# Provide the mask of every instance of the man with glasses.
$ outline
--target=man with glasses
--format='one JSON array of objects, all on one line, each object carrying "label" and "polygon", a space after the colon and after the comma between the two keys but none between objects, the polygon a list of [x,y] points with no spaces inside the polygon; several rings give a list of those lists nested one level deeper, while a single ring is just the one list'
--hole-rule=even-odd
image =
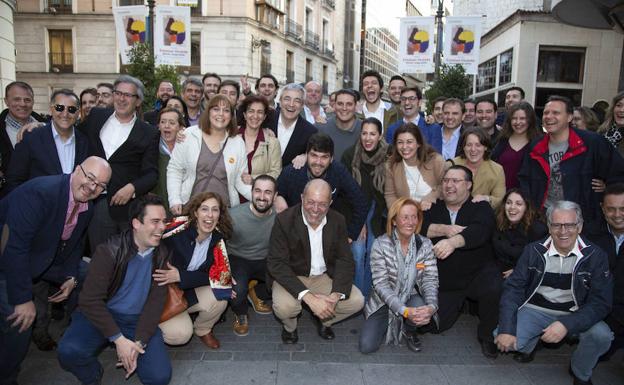
[{"label": "man with glasses", "polygon": [[113,108],[113,94],[114,88],[113,84],[109,83],[100,83],[96,85],[97,95],[97,107],[102,108]]},{"label": "man with glasses", "polygon": [[488,358],[496,358],[497,354],[496,346],[493,342],[493,332],[498,322],[498,306],[500,298],[502,277],[494,261],[490,239],[495,225],[494,212],[486,201],[473,202],[471,194],[473,173],[465,166],[453,165],[445,173],[442,180],[442,197],[425,212],[421,234],[431,239],[434,245],[433,250],[436,256],[439,275],[438,332],[442,332],[451,328],[458,318],[465,300],[469,299],[477,302],[479,322],[477,332],[483,355]]},{"label": "man with glasses", "polygon": [[540,340],[547,343],[556,344],[568,337],[577,337],[579,342],[571,358],[570,371],[576,385],[592,384],[591,375],[599,357],[608,350],[614,335],[603,320],[610,312],[613,294],[612,282],[607,256],[604,251],[580,237],[583,226],[581,207],[576,203],[568,201],[556,201],[547,209],[547,219],[550,235],[545,241],[532,243],[525,248],[512,273],[506,280],[500,303],[500,321],[497,332],[496,343],[501,351],[516,351],[515,360],[522,362],[531,362],[537,344]]},{"label": "man with glasses", "polygon": [[144,86],[138,79],[123,74],[114,82],[113,99],[114,109],[93,108],[87,120],[78,127],[89,137],[89,153],[108,160],[112,169],[112,176],[110,184],[95,204],[93,220],[89,228],[89,241],[92,253],[98,245],[111,236],[128,228],[128,206],[135,198],[145,195],[156,185],[158,177],[158,154],[159,132],[138,117],[137,113],[144,97]]},{"label": "man with glasses", "polygon": [[272,287],[273,310],[283,325],[281,337],[284,344],[293,344],[298,343],[297,318],[302,309],[302,301],[310,308],[317,323],[319,337],[328,340],[334,339],[335,335],[331,326],[360,310],[364,304],[364,298],[361,293],[353,284],[354,261],[350,253],[344,217],[329,208],[332,202],[332,193],[330,185],[321,179],[315,179],[307,183],[301,196],[302,202],[277,215],[272,231],[267,262],[267,268],[270,276],[273,280]]},{"label": "man with glasses", "polygon": [[34,99],[34,93],[32,88],[29,84],[19,81],[8,83],[5,89],[5,96],[4,101],[8,108],[0,113],[0,189],[4,181],[2,178],[7,172],[12,154],[17,141],[18,132],[25,127],[39,125],[43,125],[44,119],[39,115],[33,111]]},{"label": "man with glasses", "polygon": [[68,300],[78,282],[78,270],[84,244],[84,235],[92,213],[92,200],[99,196],[111,178],[111,168],[103,158],[89,157],[80,165],[76,166],[71,174],[44,176],[32,179],[19,186],[0,202],[0,225],[4,229],[0,249],[0,384],[16,384],[19,367],[28,349],[33,323],[37,312],[33,298],[33,282],[44,280],[58,284],[61,288],[58,292],[47,298],[49,302],[58,303]]}]

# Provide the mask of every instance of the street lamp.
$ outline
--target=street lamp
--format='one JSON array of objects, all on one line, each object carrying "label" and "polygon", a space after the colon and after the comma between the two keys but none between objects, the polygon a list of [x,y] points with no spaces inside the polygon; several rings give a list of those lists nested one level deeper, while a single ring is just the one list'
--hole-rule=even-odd
[{"label": "street lamp", "polygon": [[148,36],[152,58],[155,58],[154,45],[154,14],[155,0],[147,0],[149,12],[148,14],[149,20],[149,32]]},{"label": "street lamp", "polygon": [[442,49],[443,29],[442,19],[444,15],[443,4],[443,0],[438,0],[438,8],[435,19],[437,26],[436,52],[435,59],[435,70],[434,79],[438,81],[440,74],[440,66],[442,53]]}]

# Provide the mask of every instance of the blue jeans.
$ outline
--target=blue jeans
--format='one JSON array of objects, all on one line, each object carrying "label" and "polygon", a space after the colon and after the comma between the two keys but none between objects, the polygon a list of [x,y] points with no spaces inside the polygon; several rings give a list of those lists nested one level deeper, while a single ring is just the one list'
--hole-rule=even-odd
[{"label": "blue jeans", "polygon": [[[610,347],[613,336],[612,332],[605,322],[600,321],[584,332],[578,334],[579,343],[571,358],[571,368],[577,378],[586,381],[591,378],[592,371],[600,356],[606,352]],[[551,315],[541,311],[526,306],[518,309],[516,333],[518,351],[524,353],[529,354],[534,350],[542,335],[544,329],[557,320],[557,316]]]},{"label": "blue jeans", "polygon": [[11,327],[12,322],[6,320],[14,311],[14,306],[8,303],[7,284],[4,279],[0,279],[0,384],[12,384],[16,383],[20,365],[27,353],[32,332],[32,326],[22,333],[19,333],[19,327]]},{"label": "blue jeans", "polygon": [[[103,368],[96,357],[108,343],[108,339],[79,311],[75,311],[72,315],[72,321],[58,345],[58,357],[61,367],[75,375],[84,384],[89,384],[98,381],[101,377]],[[158,327],[155,333],[147,343],[147,347],[144,354],[139,354],[136,371],[142,384],[164,385],[169,383],[172,372],[171,363],[166,349],[161,331]],[[134,340],[135,329],[139,316],[112,314],[115,321],[124,336],[130,340]]]},{"label": "blue jeans", "polygon": [[375,201],[373,201],[366,218],[367,234],[366,241],[354,240],[351,245],[351,249],[355,264],[354,284],[361,292],[364,298],[368,298],[368,296],[372,287],[372,275],[370,267],[370,254],[375,237],[372,231],[372,219],[375,208]]},{"label": "blue jeans", "polygon": [[[359,348],[360,352],[365,354],[377,351],[385,339],[389,322],[388,318],[388,306],[384,305],[368,317],[364,322],[361,332],[359,342]],[[407,307],[417,307],[425,305],[424,300],[417,294],[409,298],[406,304]],[[415,332],[417,328],[415,325],[408,321],[404,321],[404,328],[406,332]]]}]

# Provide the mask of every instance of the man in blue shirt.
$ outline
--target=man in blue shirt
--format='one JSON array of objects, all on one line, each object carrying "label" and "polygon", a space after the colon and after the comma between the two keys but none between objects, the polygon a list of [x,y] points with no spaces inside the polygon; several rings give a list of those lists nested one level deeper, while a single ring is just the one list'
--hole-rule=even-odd
[{"label": "man in blue shirt", "polygon": [[146,195],[135,200],[130,207],[131,228],[99,245],[93,256],[79,301],[79,309],[72,314],[72,322],[59,344],[58,351],[61,366],[75,375],[83,384],[101,383],[103,369],[97,358],[98,354],[107,343],[114,342],[120,363],[126,369],[126,379],[136,370],[143,384],[168,384],[171,377],[171,365],[161,332],[158,326],[167,295],[166,285],[160,286],[152,277],[154,270],[165,268],[169,253],[160,241],[165,228],[166,213],[163,199],[153,195]]}]

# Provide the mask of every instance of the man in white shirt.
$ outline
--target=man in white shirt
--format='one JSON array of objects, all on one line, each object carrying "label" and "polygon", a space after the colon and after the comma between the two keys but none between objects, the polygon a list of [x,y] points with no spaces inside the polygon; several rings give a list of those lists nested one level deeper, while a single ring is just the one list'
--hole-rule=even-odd
[{"label": "man in white shirt", "polygon": [[352,283],[353,279],[354,263],[350,250],[344,217],[329,208],[331,204],[331,189],[328,183],[320,179],[313,179],[306,186],[302,195],[302,204],[296,205],[279,214],[276,218],[271,236],[267,266],[270,276],[273,280],[272,290],[273,309],[277,317],[283,324],[281,339],[286,344],[294,344],[298,342],[297,325],[297,318],[302,309],[301,301],[305,302],[314,314],[320,337],[329,340],[336,338],[331,325],[348,317],[361,309],[364,304],[364,298],[361,293]]},{"label": "man in white shirt", "polygon": [[370,117],[374,117],[382,122],[384,132],[389,125],[400,119],[399,112],[397,108],[390,103],[387,103],[381,99],[381,92],[384,83],[382,77],[377,71],[369,70],[362,73],[360,89],[364,98],[364,103],[362,106],[362,112],[366,118]]},{"label": "man in white shirt", "polygon": [[322,87],[319,82],[312,80],[305,84],[304,89],[305,87],[306,95],[304,109],[305,117],[308,122],[312,124],[320,123],[322,124],[327,122],[327,117],[324,110],[321,106],[322,94]]}]

